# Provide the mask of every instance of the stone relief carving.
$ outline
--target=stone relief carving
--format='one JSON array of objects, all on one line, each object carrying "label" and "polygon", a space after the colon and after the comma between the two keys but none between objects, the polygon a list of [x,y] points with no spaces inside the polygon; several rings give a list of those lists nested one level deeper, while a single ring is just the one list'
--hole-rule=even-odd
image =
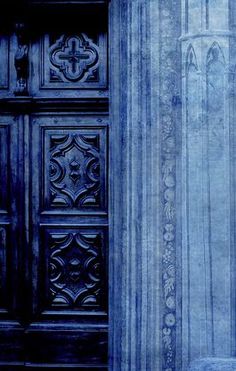
[{"label": "stone relief carving", "polygon": [[161,78],[160,99],[162,134],[161,144],[162,148],[161,153],[162,187],[162,246],[162,296],[163,300],[162,317],[162,345],[163,349],[162,362],[162,371],[172,371],[176,370],[176,268],[176,128],[178,121],[178,112],[181,105],[179,81],[179,74],[180,68],[176,62],[178,61],[178,52],[176,38],[176,27],[179,27],[173,22],[170,27],[169,18],[173,13],[173,6],[168,2],[163,2],[161,8],[161,19],[160,30],[168,30],[168,38],[163,33],[160,49]]},{"label": "stone relief carving", "polygon": [[188,48],[186,62],[186,66],[187,74],[191,68],[192,71],[193,70],[198,70],[198,68],[196,56],[193,46],[190,44]]},{"label": "stone relief carving", "polygon": [[209,160],[218,160],[221,158],[224,148],[224,100],[222,96],[224,89],[225,81],[224,83],[225,66],[225,62],[223,53],[218,43],[214,42],[210,48],[207,55],[207,84],[208,122],[209,156]]}]

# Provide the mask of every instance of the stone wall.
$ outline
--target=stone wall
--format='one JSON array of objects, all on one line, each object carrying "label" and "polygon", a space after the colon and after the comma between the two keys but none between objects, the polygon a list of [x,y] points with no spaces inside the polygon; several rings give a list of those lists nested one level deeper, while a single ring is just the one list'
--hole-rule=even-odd
[{"label": "stone wall", "polygon": [[235,273],[235,202],[234,97],[235,50],[234,27],[235,4],[225,0],[115,0],[110,3],[110,27],[111,83],[112,143],[116,143],[111,150],[112,187],[111,192],[111,212],[113,216],[111,242],[110,276],[111,280],[110,303],[111,332],[110,341],[111,369],[133,371],[174,371],[187,370],[191,361],[203,357],[229,357],[235,354],[235,296],[234,291]]}]

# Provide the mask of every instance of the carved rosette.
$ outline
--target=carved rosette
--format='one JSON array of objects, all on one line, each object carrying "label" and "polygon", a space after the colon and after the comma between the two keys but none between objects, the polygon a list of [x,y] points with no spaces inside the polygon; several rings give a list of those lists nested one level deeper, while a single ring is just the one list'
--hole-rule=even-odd
[{"label": "carved rosette", "polygon": [[173,5],[163,3],[161,7],[161,21],[160,30],[168,30],[168,37],[162,36],[162,42],[160,50],[162,71],[161,72],[161,98],[160,103],[162,127],[162,185],[163,195],[162,199],[163,243],[162,274],[163,310],[162,342],[163,344],[163,371],[172,371],[176,370],[176,133],[175,129],[178,118],[178,109],[180,106],[180,98],[178,78],[178,63],[177,65],[178,55],[176,33],[176,23],[170,24],[168,20],[172,17]]}]

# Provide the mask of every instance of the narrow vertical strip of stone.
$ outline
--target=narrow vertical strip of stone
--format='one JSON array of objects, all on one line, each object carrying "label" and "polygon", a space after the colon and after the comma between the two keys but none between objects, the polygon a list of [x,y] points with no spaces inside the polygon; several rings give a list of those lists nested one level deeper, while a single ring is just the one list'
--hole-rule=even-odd
[{"label": "narrow vertical strip of stone", "polygon": [[[168,2],[160,2],[160,94],[160,117],[162,128],[161,161],[162,181],[161,185],[162,199],[162,236],[163,240],[162,277],[162,287],[163,303],[162,314],[163,318],[162,335],[162,370],[176,370],[176,127],[178,123],[178,114],[175,113],[180,109],[179,82],[179,61],[178,38],[180,31],[180,14],[179,3],[175,0]],[[171,18],[172,22],[168,22]]]},{"label": "narrow vertical strip of stone", "polygon": [[[182,250],[186,250],[187,258],[186,263],[183,258],[183,265],[182,270],[187,272],[187,281],[188,289],[187,296],[183,295],[183,309],[187,306],[188,316],[188,321],[186,318],[186,325],[188,328],[188,336],[183,339],[184,347],[188,346],[188,357],[184,362],[190,359],[197,357],[199,348],[203,356],[207,346],[207,324],[208,320],[207,303],[207,297],[211,295],[206,288],[210,281],[204,273],[204,266],[208,267],[205,251],[206,240],[205,239],[205,228],[207,229],[208,224],[203,222],[205,191],[204,187],[205,179],[204,168],[206,168],[206,159],[203,138],[205,134],[205,130],[201,118],[201,106],[202,102],[201,93],[201,76],[198,65],[200,58],[198,61],[193,47],[190,43],[187,47],[186,72],[186,94],[183,98],[186,111],[186,115],[185,130],[183,144],[186,149],[186,157],[183,161],[183,171],[186,175],[186,212],[182,215],[184,221],[186,218],[186,229],[183,229],[183,236],[186,232],[186,241],[183,240]],[[185,325],[185,320],[183,317],[183,330]]]},{"label": "narrow vertical strip of stone", "polygon": [[146,100],[148,114],[146,135],[147,143],[146,145],[148,154],[147,163],[151,165],[146,167],[146,184],[150,186],[146,195],[147,201],[146,211],[147,209],[147,256],[148,278],[147,282],[148,288],[148,305],[147,309],[148,317],[147,342],[148,351],[147,370],[155,371],[161,369],[162,360],[160,332],[161,294],[161,247],[162,237],[160,234],[160,193],[161,171],[160,165],[161,161],[160,150],[160,141],[161,129],[159,117],[159,88],[160,62],[159,58],[160,54],[159,31],[159,8],[156,3],[156,0],[151,0],[150,4],[148,17],[150,18],[149,30],[147,27],[147,40],[149,40],[149,48],[147,52],[150,59],[147,59],[146,68],[146,72],[149,83]]},{"label": "narrow vertical strip of stone", "polygon": [[[220,345],[219,340],[221,336],[222,326],[230,332],[230,292],[229,288],[230,282],[230,203],[230,174],[229,167],[230,163],[229,152],[229,123],[225,108],[225,94],[226,90],[225,79],[225,59],[219,44],[214,42],[209,51],[207,57],[207,114],[208,136],[208,160],[209,182],[208,186],[209,192],[209,221],[210,225],[209,242],[211,260],[212,280],[212,297],[213,327],[215,343],[214,346],[214,353],[221,355],[229,355],[230,341],[225,339],[224,344]],[[224,278],[220,278],[218,272],[225,266]]]},{"label": "narrow vertical strip of stone", "polygon": [[[192,78],[193,71],[189,70],[183,80],[182,100],[183,104],[182,155],[182,263],[182,358],[183,370],[187,369],[190,361],[198,357],[211,356],[229,356],[232,348],[232,340],[231,327],[235,325],[232,316],[232,278],[233,238],[232,233],[234,226],[232,214],[235,207],[232,198],[233,187],[232,174],[232,135],[230,131],[232,116],[232,102],[228,97],[228,75],[225,71],[233,48],[229,49],[229,0],[217,1],[211,2],[205,1],[192,3],[196,16],[201,18],[201,28],[197,31],[195,20],[192,29],[195,35],[184,34],[182,38],[182,67],[184,72],[186,57],[191,45],[197,60],[199,86]],[[189,57],[188,65],[192,63]],[[220,271],[225,271],[221,276]]]},{"label": "narrow vertical strip of stone", "polygon": [[185,0],[185,3],[183,7],[184,9],[184,18],[182,20],[184,27],[185,33],[188,33],[189,29],[189,12],[188,14],[189,8],[189,0]]},{"label": "narrow vertical strip of stone", "polygon": [[188,32],[192,34],[194,33],[198,33],[201,29],[202,24],[201,13],[202,0],[189,0],[188,7]]},{"label": "narrow vertical strip of stone", "polygon": [[143,107],[140,111],[140,123],[143,128],[141,132],[142,138],[141,136],[142,156],[141,167],[143,194],[141,205],[140,215],[142,221],[140,227],[141,237],[143,249],[142,248],[140,259],[141,275],[140,273],[142,292],[141,296],[140,329],[140,352],[145,348],[145,353],[144,357],[140,357],[140,369],[147,370],[147,359],[150,345],[147,337],[148,329],[148,298],[150,298],[150,294],[148,291],[148,262],[147,258],[148,250],[148,239],[147,235],[148,225],[147,220],[150,210],[147,209],[147,201],[150,196],[148,178],[151,180],[153,174],[149,174],[147,164],[149,163],[148,158],[148,151],[147,140],[150,134],[152,135],[151,130],[148,130],[149,125],[148,120],[147,104],[148,100],[147,84],[148,80],[147,69],[147,64],[149,64],[148,51],[150,40],[147,39],[147,29],[149,26],[148,12],[149,0],[146,4],[142,3],[140,5],[140,39],[139,41],[143,46],[140,52],[141,59],[140,62],[141,85],[140,94],[140,107]]},{"label": "narrow vertical strip of stone", "polygon": [[[159,360],[157,356],[159,344],[158,337],[160,328],[158,315],[159,296],[158,235],[159,179],[157,175],[159,170],[158,161],[158,122],[152,120],[157,117],[158,103],[151,105],[150,100],[151,81],[150,64],[150,2],[141,0],[128,2],[121,0],[111,3],[112,11],[111,30],[117,35],[118,29],[120,44],[111,45],[112,64],[111,77],[115,74],[111,89],[111,109],[112,121],[111,136],[119,145],[115,145],[111,150],[112,185],[111,192],[111,212],[113,216],[111,238],[111,266],[110,271],[112,283],[110,298],[110,310],[111,332],[110,339],[111,369],[116,370],[129,371],[144,370],[157,371]],[[158,57],[158,47],[154,45],[152,52],[156,61]],[[122,57],[114,60],[114,54],[121,53]],[[154,80],[156,84],[158,71],[152,66],[156,76]],[[156,85],[154,97],[158,97]],[[158,19],[154,17],[155,27]],[[114,26],[119,21],[118,28]],[[117,73],[120,80],[117,82]],[[116,282],[119,276],[120,282]],[[118,334],[114,333],[117,328]],[[118,169],[116,163],[118,159]]]},{"label": "narrow vertical strip of stone", "polygon": [[[181,179],[181,188],[179,192],[181,196],[181,206],[178,214],[178,218],[181,219],[181,224],[182,232],[180,233],[182,237],[181,245],[182,249],[181,254],[181,262],[180,264],[182,273],[181,276],[182,286],[180,290],[181,294],[181,305],[182,303],[181,312],[182,325],[181,338],[181,352],[182,366],[185,367],[188,361],[189,357],[189,351],[190,347],[189,340],[190,329],[189,322],[189,270],[188,262],[189,258],[189,253],[186,247],[188,239],[187,233],[188,225],[187,218],[182,216],[187,215],[187,174],[182,172]],[[183,77],[182,92],[182,116],[181,135],[182,139],[181,141],[182,147],[180,165],[180,171],[186,167],[187,154],[186,147],[187,132],[186,128],[187,116],[187,112],[186,108],[187,100],[186,96],[187,94],[187,69],[190,51],[192,50],[191,46],[184,52],[182,51],[183,56],[182,59]],[[194,56],[194,65],[197,69],[197,64]],[[187,303],[184,302],[184,298],[187,298]],[[186,262],[185,266],[183,265],[182,261]]]},{"label": "narrow vertical strip of stone", "polygon": [[[184,346],[188,348],[187,359],[191,358],[192,333],[190,323],[199,311],[198,301],[199,291],[195,298],[195,290],[194,295],[192,298],[192,290],[193,286],[197,288],[197,291],[201,290],[202,285],[199,285],[198,279],[192,279],[190,272],[191,263],[190,259],[197,262],[199,261],[198,254],[199,254],[198,237],[200,232],[199,227],[199,223],[191,224],[192,217],[192,213],[196,212],[199,213],[198,206],[199,206],[198,199],[201,195],[199,187],[199,161],[201,164],[201,148],[199,135],[198,108],[198,100],[196,94],[198,90],[198,69],[197,62],[194,50],[192,46],[189,46],[186,62],[186,96],[184,97],[186,101],[186,124],[183,143],[185,144],[186,154],[186,164],[183,163],[184,167],[186,170],[186,203],[186,243],[182,246],[187,248],[182,251],[186,251],[187,267],[186,265],[187,275],[183,283],[187,285],[187,301],[183,302],[183,306],[187,311],[187,341]],[[199,326],[197,331],[200,331],[201,326]],[[196,342],[197,340],[196,334],[194,334]],[[185,268],[183,266],[183,274]],[[183,215],[183,219],[185,219],[184,214]]]},{"label": "narrow vertical strip of stone", "polygon": [[205,9],[206,14],[205,12],[206,16],[205,15],[206,22],[205,22],[206,24],[206,30],[210,29],[209,28],[209,0],[205,0],[206,4],[205,2],[206,11]]},{"label": "narrow vertical strip of stone", "polygon": [[[127,67],[128,90],[127,95],[127,148],[128,148],[126,161],[129,172],[127,179],[127,187],[126,191],[129,196],[127,202],[128,213],[126,222],[128,226],[128,237],[126,246],[129,264],[128,275],[128,282],[129,292],[126,298],[126,329],[128,337],[127,362],[125,370],[134,370],[138,366],[137,353],[137,342],[140,341],[139,332],[137,325],[137,316],[139,312],[138,295],[137,289],[138,285],[138,272],[139,268],[137,264],[137,255],[138,231],[139,221],[137,213],[140,200],[141,191],[137,186],[137,178],[136,173],[139,167],[137,161],[138,133],[136,127],[139,121],[138,112],[138,102],[137,100],[139,92],[139,77],[137,74],[139,67],[138,40],[139,36],[137,28],[138,17],[137,8],[140,5],[136,2],[129,2],[127,7],[128,15],[128,38],[129,42],[128,46]],[[136,36],[136,41],[133,37],[134,33]]]},{"label": "narrow vertical strip of stone", "polygon": [[[236,86],[235,75],[236,69],[235,65],[236,57],[236,52],[235,35],[230,39],[229,46],[229,64],[227,69],[226,80],[226,84],[228,81],[228,88],[226,92],[226,107],[228,108],[229,126],[229,131],[230,151],[229,156],[231,160],[230,163],[230,211],[231,215],[230,236],[231,244],[230,259],[231,271],[230,269],[231,279],[231,299],[230,303],[231,309],[231,355],[236,356],[236,351],[235,323],[236,315],[235,311],[236,305],[236,294],[235,290],[236,274],[236,253],[235,249],[236,225],[236,217],[235,213],[236,201],[236,173],[235,169],[236,161],[236,153],[235,149],[236,147],[235,116],[235,90]],[[232,0],[230,3],[230,16],[231,14],[230,24],[231,30],[234,26],[234,23],[236,6],[235,2]]]},{"label": "narrow vertical strip of stone", "polygon": [[[110,5],[109,20],[110,18],[110,34],[112,38],[110,41],[110,100],[111,109],[110,110],[111,123],[110,132],[110,142],[112,145],[110,149],[110,174],[111,178],[110,185],[110,211],[111,219],[109,249],[109,319],[109,359],[110,369],[116,371],[121,371],[125,360],[125,356],[122,350],[127,346],[126,342],[125,329],[126,323],[123,314],[123,307],[126,302],[126,294],[123,287],[125,273],[128,268],[124,256],[123,249],[124,239],[127,227],[124,222],[125,216],[125,210],[123,206],[126,202],[127,195],[125,191],[126,183],[126,168],[122,161],[122,157],[119,152],[126,153],[126,144],[122,137],[126,137],[126,120],[127,106],[122,102],[126,102],[127,86],[127,70],[120,67],[127,64],[127,48],[125,35],[127,35],[126,27],[127,15],[126,5],[119,1],[112,1]],[[128,290],[128,285],[124,286]],[[115,37],[118,33],[119,37]]]},{"label": "narrow vertical strip of stone", "polygon": [[209,1],[209,30],[218,30],[227,31],[229,28],[229,0],[215,0],[213,1]]}]

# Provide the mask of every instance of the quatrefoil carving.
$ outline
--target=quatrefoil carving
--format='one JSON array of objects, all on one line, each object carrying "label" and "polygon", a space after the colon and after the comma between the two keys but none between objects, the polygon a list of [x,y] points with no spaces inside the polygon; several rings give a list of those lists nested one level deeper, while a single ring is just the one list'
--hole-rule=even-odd
[{"label": "quatrefoil carving", "polygon": [[86,79],[91,76],[98,66],[99,55],[98,50],[98,46],[93,43],[83,32],[82,34],[74,36],[68,36],[62,35],[50,48],[49,55],[51,64],[65,79],[69,81],[74,82],[80,81]]}]

